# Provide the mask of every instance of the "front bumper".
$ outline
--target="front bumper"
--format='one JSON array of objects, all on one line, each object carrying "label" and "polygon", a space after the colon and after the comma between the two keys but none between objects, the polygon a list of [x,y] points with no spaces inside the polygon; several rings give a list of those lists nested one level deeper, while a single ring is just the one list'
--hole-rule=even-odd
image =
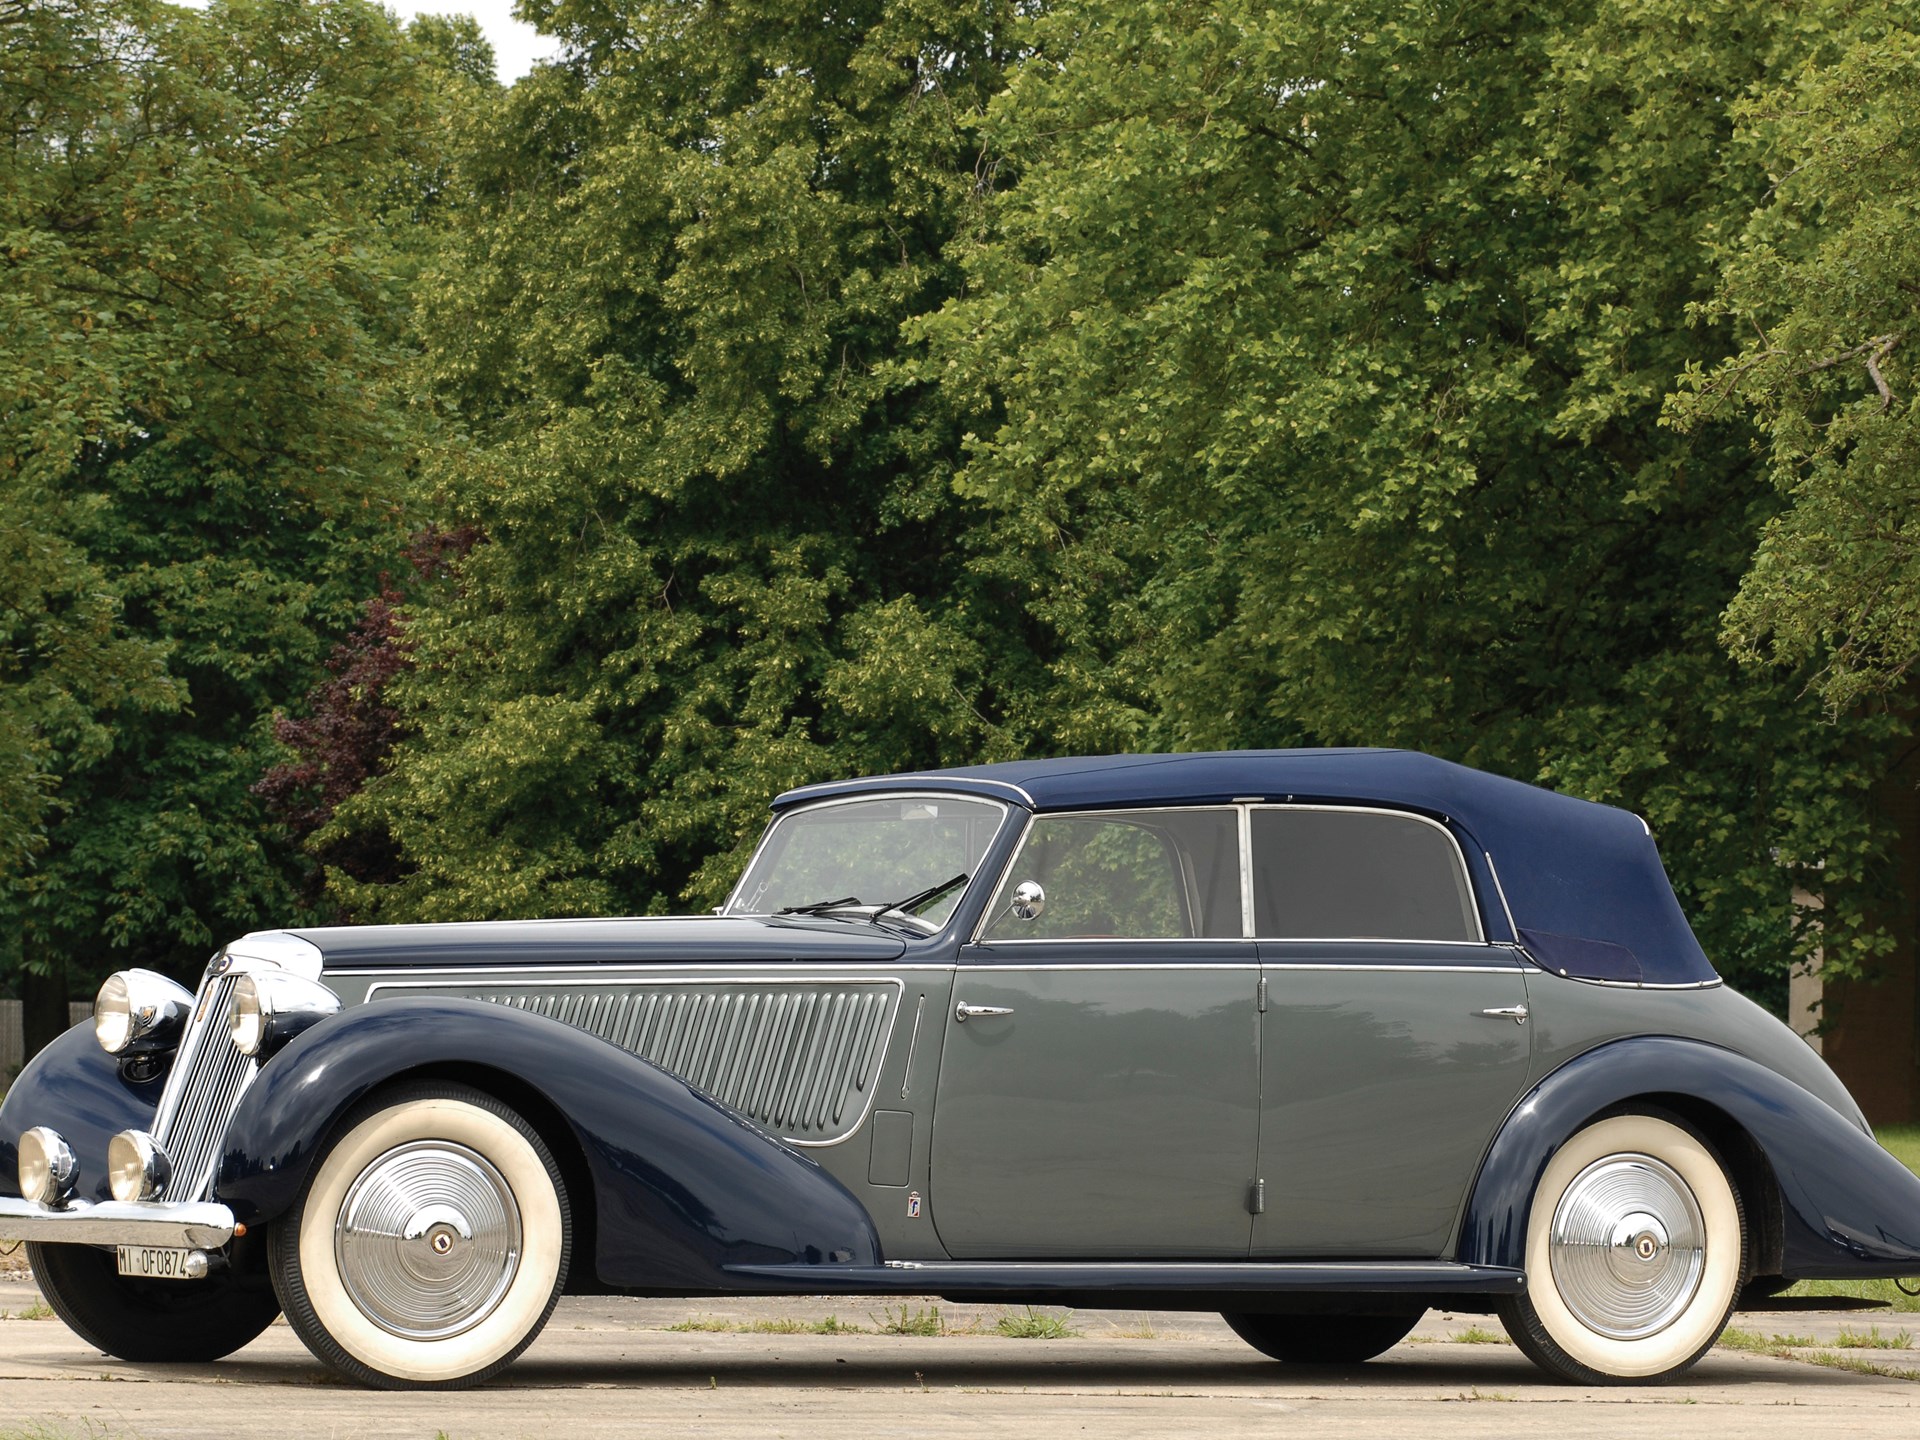
[{"label": "front bumper", "polygon": [[169,1203],[164,1201],[131,1203],[74,1201],[57,1211],[25,1199],[0,1197],[0,1244],[21,1241],[107,1245],[129,1244],[171,1248],[218,1249],[233,1238],[237,1226],[230,1208],[214,1202]]}]

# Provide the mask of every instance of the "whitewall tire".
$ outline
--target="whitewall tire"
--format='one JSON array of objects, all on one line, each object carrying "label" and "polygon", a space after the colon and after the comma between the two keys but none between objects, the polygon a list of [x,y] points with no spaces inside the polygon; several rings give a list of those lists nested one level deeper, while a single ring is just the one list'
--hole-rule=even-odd
[{"label": "whitewall tire", "polygon": [[1587,1384],[1648,1383],[1680,1374],[1696,1362],[1717,1341],[1729,1318],[1747,1272],[1745,1222],[1740,1196],[1710,1144],[1675,1117],[1644,1113],[1606,1117],[1575,1134],[1549,1162],[1530,1205],[1526,1241],[1527,1291],[1501,1302],[1500,1314],[1512,1339],[1531,1359],[1561,1379]]},{"label": "whitewall tire", "polygon": [[571,1217],[560,1169],[540,1136],[514,1111],[478,1089],[450,1084],[418,1082],[386,1091],[354,1109],[311,1176],[297,1208],[275,1227],[269,1250],[274,1284],[290,1325],[316,1356],[355,1380],[385,1388],[452,1388],[479,1383],[509,1363],[540,1333],[564,1287],[571,1253]]}]

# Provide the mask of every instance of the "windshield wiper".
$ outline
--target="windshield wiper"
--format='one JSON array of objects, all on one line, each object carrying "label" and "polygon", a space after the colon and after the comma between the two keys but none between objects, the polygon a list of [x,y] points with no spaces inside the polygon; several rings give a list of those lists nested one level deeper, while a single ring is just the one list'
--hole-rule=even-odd
[{"label": "windshield wiper", "polygon": [[835,899],[824,900],[783,908],[773,912],[777,915],[807,915],[823,913],[831,910],[860,906],[862,903],[857,896],[848,896]]},{"label": "windshield wiper", "polygon": [[902,900],[883,905],[868,917],[870,922],[877,923],[882,915],[897,910],[911,915],[915,908],[942,897],[950,891],[966,883],[969,878],[968,873],[963,872],[957,875]]}]

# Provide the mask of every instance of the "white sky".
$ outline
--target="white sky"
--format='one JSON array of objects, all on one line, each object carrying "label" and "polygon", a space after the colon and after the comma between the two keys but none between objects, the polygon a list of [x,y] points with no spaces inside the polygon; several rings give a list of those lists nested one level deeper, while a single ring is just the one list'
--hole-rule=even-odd
[{"label": "white sky", "polygon": [[[536,61],[550,57],[557,52],[558,43],[554,38],[542,35],[513,17],[511,0],[381,0],[405,21],[423,13],[452,15],[465,14],[475,18],[496,52],[496,66],[499,79],[507,85],[525,75]],[[208,0],[175,0],[195,8],[204,8]]]},{"label": "white sky", "polygon": [[382,0],[386,7],[408,20],[420,14],[467,14],[476,20],[495,50],[498,76],[503,83],[509,84],[526,74],[537,60],[549,58],[558,50],[558,40],[543,35],[513,17],[511,0]]}]

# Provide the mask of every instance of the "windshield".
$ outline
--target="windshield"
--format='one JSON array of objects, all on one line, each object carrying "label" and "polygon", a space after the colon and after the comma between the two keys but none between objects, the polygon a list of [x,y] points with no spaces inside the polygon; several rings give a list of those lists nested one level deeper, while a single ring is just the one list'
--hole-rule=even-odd
[{"label": "windshield", "polygon": [[958,906],[1006,812],[995,802],[941,796],[891,798],[826,803],[791,811],[777,819],[723,913],[765,915],[789,910],[905,923],[930,933],[943,926]]}]

